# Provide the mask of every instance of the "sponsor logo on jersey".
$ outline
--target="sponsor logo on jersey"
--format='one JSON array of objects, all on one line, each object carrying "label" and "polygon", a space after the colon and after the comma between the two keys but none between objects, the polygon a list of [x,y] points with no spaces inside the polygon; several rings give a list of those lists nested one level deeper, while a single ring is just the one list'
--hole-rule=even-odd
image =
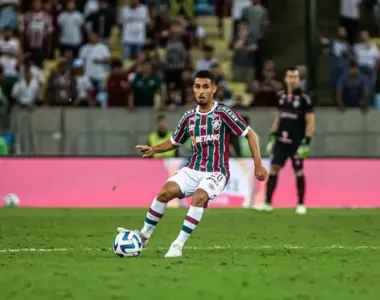
[{"label": "sponsor logo on jersey", "polygon": [[300,97],[299,96],[295,96],[293,103],[293,106],[294,108],[298,108],[300,105]]},{"label": "sponsor logo on jersey", "polygon": [[234,122],[238,122],[238,119],[235,114],[230,108],[226,107],[221,107],[221,111],[222,110],[227,113],[227,114]]},{"label": "sponsor logo on jersey", "polygon": [[281,113],[280,111],[280,118],[287,119],[295,120],[298,119],[298,114],[289,112],[282,111]]},{"label": "sponsor logo on jersey", "polygon": [[199,136],[195,137],[195,143],[201,143],[211,141],[215,141],[220,139],[220,135],[218,134],[211,134],[213,135],[209,135]]}]

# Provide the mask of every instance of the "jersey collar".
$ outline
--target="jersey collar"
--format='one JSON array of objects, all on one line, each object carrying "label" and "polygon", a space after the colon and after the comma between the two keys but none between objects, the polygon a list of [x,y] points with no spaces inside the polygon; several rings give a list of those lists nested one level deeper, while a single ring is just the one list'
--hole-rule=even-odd
[{"label": "jersey collar", "polygon": [[202,113],[202,112],[199,111],[199,104],[196,108],[196,113],[202,115],[206,115],[212,113],[214,111],[218,104],[218,102],[214,100],[214,104],[212,108],[207,112]]}]

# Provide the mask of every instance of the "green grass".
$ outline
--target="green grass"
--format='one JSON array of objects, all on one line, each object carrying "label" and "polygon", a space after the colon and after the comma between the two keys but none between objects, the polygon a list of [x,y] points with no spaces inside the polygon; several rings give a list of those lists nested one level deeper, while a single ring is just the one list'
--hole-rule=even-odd
[{"label": "green grass", "polygon": [[380,299],[380,210],[313,210],[306,216],[296,216],[291,210],[281,210],[268,214],[256,213],[250,210],[207,210],[200,224],[189,241],[181,259],[163,259],[164,252],[178,234],[186,211],[182,209],[169,210],[156,230],[147,249],[138,258],[122,259],[115,256],[111,250],[116,227],[139,228],[147,210],[108,209],[100,210],[76,209],[0,209],[0,249],[45,248],[64,248],[69,250],[58,252],[0,252],[0,299],[9,300],[18,299],[39,300],[70,299],[182,299],[277,299]]}]

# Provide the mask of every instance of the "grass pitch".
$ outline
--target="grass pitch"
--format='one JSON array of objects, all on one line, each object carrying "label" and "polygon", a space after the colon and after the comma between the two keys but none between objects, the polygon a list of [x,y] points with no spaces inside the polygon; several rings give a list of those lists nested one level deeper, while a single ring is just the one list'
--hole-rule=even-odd
[{"label": "grass pitch", "polygon": [[180,230],[186,210],[182,209],[168,210],[152,237],[149,246],[139,258],[121,259],[114,255],[111,249],[117,225],[132,229],[141,227],[147,210],[140,209],[0,209],[0,299],[8,300],[101,299],[182,299],[251,299],[288,299],[380,299],[380,210],[311,210],[307,216],[297,216],[291,210],[279,210],[272,213],[259,213],[249,210],[208,209],[187,245],[182,259],[163,259],[165,252]]}]

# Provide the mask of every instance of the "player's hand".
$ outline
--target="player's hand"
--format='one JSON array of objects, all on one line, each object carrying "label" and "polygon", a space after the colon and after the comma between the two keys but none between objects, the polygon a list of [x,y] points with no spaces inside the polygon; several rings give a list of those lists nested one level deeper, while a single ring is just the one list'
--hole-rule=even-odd
[{"label": "player's hand", "polygon": [[268,173],[264,166],[261,164],[257,166],[255,166],[255,176],[259,181],[263,181],[266,180]]},{"label": "player's hand", "polygon": [[148,158],[150,157],[154,154],[153,152],[153,148],[149,146],[145,145],[138,145],[137,144],[136,149],[139,149],[142,154],[143,159],[144,158]]},{"label": "player's hand", "polygon": [[298,156],[302,159],[306,159],[305,158],[309,157],[310,152],[310,148],[309,145],[306,145],[302,144],[298,147],[297,152]]}]

